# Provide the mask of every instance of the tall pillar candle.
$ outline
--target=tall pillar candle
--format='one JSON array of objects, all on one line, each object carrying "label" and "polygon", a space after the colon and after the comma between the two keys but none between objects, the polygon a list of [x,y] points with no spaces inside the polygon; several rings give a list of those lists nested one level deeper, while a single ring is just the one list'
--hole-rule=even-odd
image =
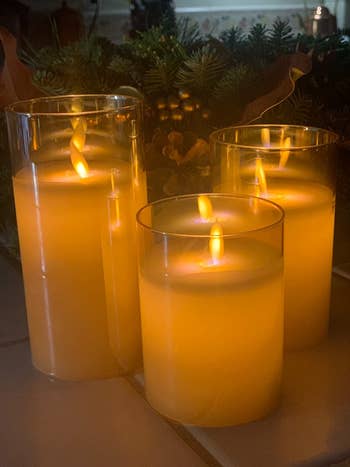
[{"label": "tall pillar candle", "polygon": [[[120,96],[67,96],[20,102],[8,109],[7,116],[14,175],[13,181],[30,339],[33,363],[39,370],[61,379],[74,380],[104,377],[132,371],[141,363],[138,301],[133,298],[138,295],[137,270],[135,255],[135,223],[130,213],[135,212],[132,160],[132,142],[131,123],[139,120],[139,103],[135,100]],[[112,252],[108,234],[112,232],[122,232],[119,243],[123,255]],[[118,225],[113,224],[109,214],[110,200],[117,198],[120,206]],[[123,295],[115,297],[112,285],[116,282],[123,284]]]},{"label": "tall pillar candle", "polygon": [[270,125],[270,126],[253,125],[246,127],[235,127],[217,131],[212,134],[211,141],[213,168],[213,191],[250,193],[273,201],[282,206],[286,213],[285,224],[285,340],[287,349],[299,349],[317,344],[327,335],[328,327],[331,277],[335,195],[334,185],[335,175],[335,149],[336,135],[327,131],[308,127]]}]

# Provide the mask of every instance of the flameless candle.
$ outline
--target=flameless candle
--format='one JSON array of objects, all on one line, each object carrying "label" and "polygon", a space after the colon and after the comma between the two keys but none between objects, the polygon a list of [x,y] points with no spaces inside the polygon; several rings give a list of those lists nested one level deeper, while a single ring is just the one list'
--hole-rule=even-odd
[{"label": "flameless candle", "polygon": [[[43,372],[62,379],[75,380],[110,376],[135,370],[140,364],[141,357],[139,320],[135,228],[135,202],[132,164],[128,155],[132,152],[131,140],[136,137],[114,117],[126,109],[131,119],[136,118],[138,105],[135,100],[117,96],[81,96],[40,99],[16,104],[7,113],[14,170],[13,180],[32,356],[34,365]],[[119,206],[118,219],[113,218],[111,211],[111,200]],[[78,107],[79,113],[70,112],[77,100],[82,103]],[[27,125],[27,119],[33,119],[35,125]],[[35,146],[32,129],[36,125]],[[22,131],[22,137],[19,141],[15,135]]]},{"label": "flameless candle", "polygon": [[[254,125],[250,127],[238,127],[216,131],[211,137],[213,165],[218,165],[220,160],[220,170],[214,169],[214,191],[252,193],[281,205],[286,212],[285,225],[285,341],[287,349],[300,349],[317,343],[327,334],[328,326],[334,219],[334,144],[337,136],[326,131],[311,128],[270,126],[269,128]],[[234,160],[235,171],[231,168]],[[226,162],[230,160],[231,166]]]},{"label": "flameless candle", "polygon": [[[225,426],[251,421],[267,414],[278,403],[282,365],[283,328],[282,233],[283,214],[274,204],[257,199],[257,211],[253,211],[252,198],[206,195],[212,204],[199,214],[197,205],[204,204],[194,196],[172,198],[148,205],[139,212],[138,221],[140,228],[140,298],[146,395],[153,407],[168,418],[184,423],[205,426]],[[203,219],[203,212],[210,212],[210,219]],[[243,225],[247,232],[241,231]],[[272,235],[267,239],[268,231]]]},{"label": "flameless candle", "polygon": [[332,191],[323,185],[302,182],[284,183],[272,182],[263,197],[279,204],[284,208],[286,214],[285,223],[285,256],[286,288],[285,292],[286,306],[286,333],[285,340],[287,348],[301,348],[320,341],[327,333],[328,324],[330,288],[331,284],[330,277],[332,265],[332,255],[334,220],[334,199]]}]

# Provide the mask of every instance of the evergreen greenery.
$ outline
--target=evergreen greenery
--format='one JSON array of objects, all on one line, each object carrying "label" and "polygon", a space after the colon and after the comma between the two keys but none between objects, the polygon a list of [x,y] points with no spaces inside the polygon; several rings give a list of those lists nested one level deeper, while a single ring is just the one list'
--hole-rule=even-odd
[{"label": "evergreen greenery", "polygon": [[[177,22],[170,32],[166,20],[159,26],[140,33],[118,46],[103,38],[91,36],[77,43],[64,47],[56,46],[35,51],[27,49],[23,58],[35,69],[34,81],[46,94],[117,92],[118,88],[125,85],[136,87],[144,94],[147,103],[157,118],[157,101],[162,97],[177,96],[180,89],[188,91],[191,98],[200,100],[201,107],[211,109],[211,120],[205,123],[204,133],[208,133],[215,126],[231,124],[238,120],[246,104],[261,91],[261,75],[269,64],[273,63],[281,54],[290,54],[298,50],[313,54],[313,72],[297,81],[296,94],[262,117],[268,121],[275,119],[297,123],[330,125],[329,118],[330,112],[335,112],[338,116],[347,111],[350,104],[350,46],[342,32],[326,38],[315,38],[303,35],[295,35],[288,23],[278,18],[270,29],[258,23],[246,34],[236,27],[222,33],[219,38],[201,35],[197,24],[186,18]],[[160,126],[156,117],[154,126]]]},{"label": "evergreen greenery", "polygon": [[[146,121],[147,141],[152,143],[147,150],[149,166],[177,171],[179,178],[186,179],[185,174],[195,177],[196,173],[191,164],[179,167],[162,154],[162,148],[167,141],[167,136],[171,130],[180,131],[194,141],[198,136],[206,138],[214,128],[230,125],[238,122],[246,105],[263,92],[262,76],[267,67],[283,54],[290,54],[299,51],[311,54],[313,63],[312,72],[297,81],[295,92],[288,99],[264,114],[259,122],[283,123],[313,125],[335,130],[345,138],[350,139],[350,42],[344,35],[345,31],[326,38],[316,38],[304,35],[294,35],[288,22],[277,19],[270,30],[260,23],[252,27],[247,35],[235,27],[224,32],[217,38],[202,35],[197,24],[186,18],[175,23],[166,18],[161,25],[139,33],[118,46],[105,38],[91,36],[81,41],[65,47],[60,47],[58,42],[52,47],[34,50],[29,47],[23,52],[23,58],[34,70],[33,81],[47,95],[78,93],[116,93],[121,86],[131,86],[136,88],[144,95],[148,117]],[[0,181],[2,185],[0,197],[1,227],[2,232],[0,242],[7,244],[10,251],[17,251],[13,227],[15,218],[11,194],[8,161],[4,156],[6,144],[0,151]],[[344,180],[344,193],[350,182]]]}]

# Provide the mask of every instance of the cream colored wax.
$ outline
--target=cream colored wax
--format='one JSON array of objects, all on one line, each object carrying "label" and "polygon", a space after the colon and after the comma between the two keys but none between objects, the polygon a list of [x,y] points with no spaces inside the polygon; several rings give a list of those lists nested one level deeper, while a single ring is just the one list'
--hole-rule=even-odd
[{"label": "cream colored wax", "polygon": [[183,423],[204,426],[222,426],[246,422],[265,416],[276,404],[278,399],[282,366],[283,324],[282,260],[273,248],[253,240],[245,239],[237,239],[225,244],[224,256],[214,265],[203,258],[203,248],[194,246],[189,254],[169,253],[166,270],[161,267],[164,245],[156,245],[144,259],[140,275],[140,296],[145,378],[147,398],[154,407],[165,416]]},{"label": "cream colored wax", "polygon": [[233,185],[233,171],[227,171],[227,177],[222,177],[223,183],[215,187],[216,192],[232,192],[232,186],[236,187],[234,191],[239,191],[250,194],[254,194],[279,204],[285,210],[284,237],[285,289],[285,347],[290,350],[304,348],[317,344],[326,336],[328,331],[332,260],[334,220],[334,197],[332,191],[325,186],[312,182],[296,180],[301,177],[299,172],[294,173],[288,169],[272,170],[265,164],[267,169],[264,178],[263,189],[256,185],[244,182],[244,176],[249,175],[250,171],[242,172],[243,176],[240,182]]},{"label": "cream colored wax", "polygon": [[[23,168],[13,179],[23,272],[25,281],[26,303],[33,363],[40,370],[59,378],[73,380],[112,376],[118,372],[118,355],[113,356],[108,335],[101,234],[107,221],[107,198],[111,191],[110,168],[107,164],[90,163],[87,178],[80,178],[69,162],[56,162]],[[120,161],[118,170],[119,192],[131,197],[130,165]],[[137,311],[131,310],[122,318],[124,338],[133,342],[134,337],[127,337],[135,328],[134,320],[138,318]],[[127,280],[129,269],[126,263],[118,266],[122,271],[125,266],[124,281],[125,294],[135,294],[134,283]],[[134,249],[134,245],[126,241],[123,245],[126,254],[123,258],[126,262],[127,252]],[[123,361],[133,360],[127,357]],[[120,218],[121,223],[127,220]]]},{"label": "cream colored wax", "polygon": [[146,183],[145,177],[139,176],[134,186],[134,199],[128,190],[119,189],[117,184],[108,196],[107,205],[107,213],[108,221],[105,225],[103,237],[103,247],[107,310],[110,345],[121,369],[125,372],[139,369],[142,365],[142,358],[139,310],[139,298],[135,222],[135,211],[147,202]]},{"label": "cream colored wax", "polygon": [[285,341],[286,349],[300,349],[317,343],[328,333],[329,310],[331,279],[334,220],[334,196],[329,188],[310,182],[304,182],[270,179],[267,186],[267,192],[261,196],[277,203],[285,209],[285,229],[284,233],[285,265]]}]

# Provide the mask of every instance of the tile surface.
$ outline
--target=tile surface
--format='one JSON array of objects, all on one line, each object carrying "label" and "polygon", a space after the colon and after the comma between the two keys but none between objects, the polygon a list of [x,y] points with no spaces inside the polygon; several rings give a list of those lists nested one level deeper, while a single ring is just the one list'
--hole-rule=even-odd
[{"label": "tile surface", "polygon": [[55,381],[39,373],[32,367],[28,342],[13,342],[24,338],[27,334],[22,283],[18,270],[0,256],[0,467],[168,467],[205,467],[205,463],[161,417],[157,415],[126,379],[121,378],[77,383]]},{"label": "tile surface", "polygon": [[321,345],[311,350],[286,354],[283,390],[280,409],[265,419],[257,422],[230,428],[216,429],[189,428],[190,432],[226,467],[254,467],[324,466],[350,456],[350,281],[335,276],[333,283],[332,319],[330,337]]},{"label": "tile surface", "polygon": [[[182,428],[176,431],[150,408],[128,381],[123,378],[79,383],[66,383],[51,380],[32,369],[27,343],[10,344],[12,340],[23,338],[26,332],[22,286],[17,271],[0,257],[0,467],[107,467],[111,466],[132,467],[203,467],[207,464],[195,453],[200,451],[190,438],[185,441]],[[334,275],[332,313],[330,337],[321,345],[311,350],[291,353],[286,356],[283,391],[280,408],[264,420],[236,427],[216,429],[184,428],[205,448],[201,454],[207,459],[205,449],[224,467],[318,467],[338,462],[350,456],[350,281]],[[350,260],[349,240],[350,224],[338,231],[335,256],[336,263]]]},{"label": "tile surface", "polygon": [[205,467],[205,463],[199,457],[175,432],[164,420],[155,413],[129,383],[124,378],[76,383],[58,382],[40,374],[31,367],[29,350],[26,342],[0,348],[0,467],[7,467],[186,467]]}]

